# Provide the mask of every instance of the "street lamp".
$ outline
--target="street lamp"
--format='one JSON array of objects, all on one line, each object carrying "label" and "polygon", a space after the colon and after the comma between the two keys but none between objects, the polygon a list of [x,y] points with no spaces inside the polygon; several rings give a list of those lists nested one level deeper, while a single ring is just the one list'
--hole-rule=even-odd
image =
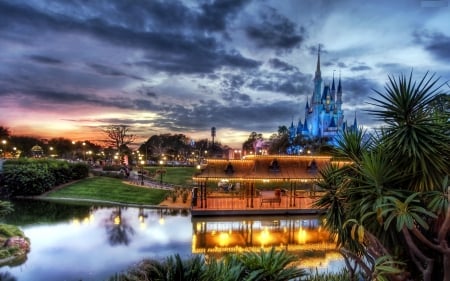
[{"label": "street lamp", "polygon": [[6,145],[7,141],[6,140],[2,140],[3,150],[3,157],[6,158]]},{"label": "street lamp", "polygon": [[82,143],[83,147],[83,159],[85,162],[86,158],[86,154],[85,149],[86,143],[84,142]]},{"label": "street lamp", "polygon": [[141,162],[141,185],[144,185],[144,167],[145,161],[143,160],[141,160],[140,164]]},{"label": "street lamp", "polygon": [[74,162],[75,158],[76,151],[76,147],[75,144],[76,146],[76,141],[72,141],[72,146],[73,144],[72,151],[72,159]]},{"label": "street lamp", "polygon": [[163,160],[160,160],[159,165],[160,163],[160,182],[161,186],[163,182],[163,171],[162,167],[164,163]]}]

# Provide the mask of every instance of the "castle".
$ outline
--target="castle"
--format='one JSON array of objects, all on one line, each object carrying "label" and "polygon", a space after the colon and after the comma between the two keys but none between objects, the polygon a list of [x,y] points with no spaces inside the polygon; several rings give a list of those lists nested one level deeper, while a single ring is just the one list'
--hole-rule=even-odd
[{"label": "castle", "polygon": [[325,139],[332,142],[341,130],[353,130],[357,128],[356,115],[352,126],[348,126],[346,121],[344,121],[344,113],[342,109],[342,87],[340,74],[336,89],[334,74],[333,75],[331,86],[329,84],[322,87],[323,80],[321,76],[320,61],[320,46],[318,50],[317,64],[314,79],[314,87],[311,99],[306,101],[304,123],[299,119],[297,126],[292,122],[289,128],[289,141],[290,145],[288,149],[288,154],[298,154],[302,148],[294,144],[295,139],[299,136],[310,140],[319,139]]}]

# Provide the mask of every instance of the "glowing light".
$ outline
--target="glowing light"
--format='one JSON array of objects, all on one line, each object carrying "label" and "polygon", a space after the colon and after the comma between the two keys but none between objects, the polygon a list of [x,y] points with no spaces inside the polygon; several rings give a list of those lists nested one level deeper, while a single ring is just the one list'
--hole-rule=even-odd
[{"label": "glowing light", "polygon": [[262,247],[270,242],[271,238],[271,236],[269,231],[267,227],[265,227],[265,228],[260,234],[260,235],[259,239]]},{"label": "glowing light", "polygon": [[120,216],[116,216],[115,218],[114,216],[114,224],[116,225],[120,225],[121,221],[121,220]]},{"label": "glowing light", "polygon": [[219,238],[219,245],[223,247],[224,246],[228,246],[230,238],[230,237],[229,233],[225,232],[221,232],[223,233],[220,233]]},{"label": "glowing light", "polygon": [[72,220],[72,224],[76,226],[79,226],[80,224],[80,223],[79,219],[76,218]]},{"label": "glowing light", "polygon": [[305,244],[307,240],[307,232],[302,228],[300,228],[298,232],[298,243],[301,244]]}]

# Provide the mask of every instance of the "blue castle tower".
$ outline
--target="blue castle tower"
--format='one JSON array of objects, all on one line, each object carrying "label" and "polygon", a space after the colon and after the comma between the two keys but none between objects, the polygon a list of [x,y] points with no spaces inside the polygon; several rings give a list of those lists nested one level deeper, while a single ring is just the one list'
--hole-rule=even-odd
[{"label": "blue castle tower", "polygon": [[311,98],[307,100],[305,108],[305,115],[303,124],[300,118],[296,125],[292,122],[289,128],[289,138],[290,146],[288,149],[288,154],[298,154],[301,148],[293,144],[296,137],[301,136],[308,139],[326,139],[332,143],[340,131],[345,130],[352,130],[357,129],[356,113],[353,125],[347,126],[347,121],[344,121],[344,112],[342,109],[342,89],[341,76],[339,76],[336,88],[335,78],[333,73],[332,83],[323,86],[323,80],[321,75],[320,62],[320,45],[318,50],[316,70],[313,82],[314,86],[313,92]]}]

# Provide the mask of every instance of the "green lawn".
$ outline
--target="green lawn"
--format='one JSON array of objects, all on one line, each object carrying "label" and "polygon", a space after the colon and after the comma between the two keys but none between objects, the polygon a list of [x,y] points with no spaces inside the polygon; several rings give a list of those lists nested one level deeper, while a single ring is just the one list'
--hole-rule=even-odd
[{"label": "green lawn", "polygon": [[144,187],[135,186],[124,183],[119,179],[104,177],[92,177],[77,182],[58,190],[49,193],[46,197],[59,198],[74,198],[100,200],[131,204],[157,205],[165,199],[169,191],[156,189],[151,189]]},{"label": "green lawn", "polygon": [[[166,172],[163,176],[163,181],[164,183],[168,183],[176,185],[182,185],[189,186],[192,182],[192,178],[197,168],[193,167],[164,167],[162,168],[166,170]],[[145,169],[153,173],[157,170],[161,168],[157,166],[156,166],[152,167],[146,167]],[[160,176],[158,174],[156,177],[155,175],[155,180],[160,180]]]}]

